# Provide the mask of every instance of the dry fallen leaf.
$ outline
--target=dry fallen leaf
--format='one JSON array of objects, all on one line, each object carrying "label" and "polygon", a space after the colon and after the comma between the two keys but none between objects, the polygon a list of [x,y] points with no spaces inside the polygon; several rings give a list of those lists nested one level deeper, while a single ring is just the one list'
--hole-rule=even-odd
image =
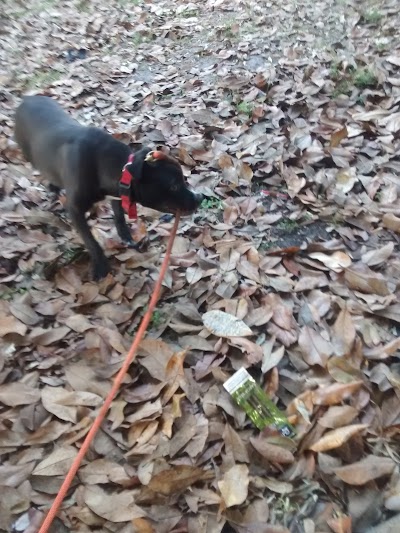
[{"label": "dry fallen leaf", "polygon": [[69,392],[62,388],[50,387],[44,387],[41,396],[44,408],[49,412],[53,414],[62,420],[73,422],[77,422],[77,408],[80,406],[91,406],[96,407],[102,403],[102,398],[95,394],[81,391]]},{"label": "dry fallen leaf", "polygon": [[273,463],[284,464],[292,464],[295,460],[293,454],[288,450],[282,447],[271,444],[265,441],[265,439],[258,437],[260,438],[251,438],[250,441],[252,445],[263,457],[267,459]]},{"label": "dry fallen leaf", "polygon": [[13,333],[23,336],[27,333],[27,326],[18,320],[13,316],[2,316],[0,323],[0,337],[3,337],[8,334]]},{"label": "dry fallen leaf", "polygon": [[324,387],[320,387],[312,392],[313,403],[317,405],[335,405],[340,403],[344,400],[349,398],[356,392],[360,389],[363,384],[363,381],[355,381],[348,384],[343,384],[337,383]]},{"label": "dry fallen leaf", "polygon": [[200,468],[184,465],[179,465],[167,470],[165,470],[153,476],[148,485],[148,488],[153,491],[167,496],[168,495],[179,493],[199,481],[213,478],[214,476],[212,472],[204,470]]},{"label": "dry fallen leaf", "polygon": [[57,448],[53,452],[37,465],[33,472],[33,475],[48,476],[65,476],[67,473],[73,461],[77,454],[77,450],[71,446],[65,446],[67,447]]},{"label": "dry fallen leaf", "polygon": [[146,516],[146,512],[135,504],[135,495],[133,491],[126,491],[109,493],[95,485],[90,485],[85,487],[83,496],[84,501],[88,508],[99,516],[111,522],[116,523],[131,521],[137,518],[141,518]]},{"label": "dry fallen leaf", "polygon": [[325,366],[329,357],[332,353],[332,347],[330,343],[321,336],[318,332],[307,326],[304,326],[301,331],[299,336],[298,343],[303,356],[304,361],[309,365],[319,365],[323,367]]},{"label": "dry fallen leaf", "polygon": [[344,126],[344,127],[337,131],[331,134],[330,145],[332,147],[337,147],[340,143],[342,140],[346,139],[348,135],[348,131],[346,126]]},{"label": "dry fallen leaf", "polygon": [[220,491],[226,507],[230,507],[242,504],[246,499],[248,494],[249,476],[249,471],[247,465],[235,465],[228,470],[224,475],[221,481],[218,481],[218,487]]},{"label": "dry fallen leaf", "polygon": [[395,467],[395,464],[393,460],[389,458],[370,455],[357,462],[335,469],[336,476],[346,483],[352,485],[360,486],[370,481],[381,477],[390,475],[393,471]]},{"label": "dry fallen leaf", "polygon": [[352,263],[351,257],[347,254],[341,251],[337,251],[330,255],[319,252],[313,252],[309,254],[309,257],[318,261],[324,264],[328,268],[336,272],[341,272],[345,269],[349,267]]},{"label": "dry fallen leaf", "polygon": [[354,424],[352,425],[335,429],[324,434],[319,440],[309,447],[312,451],[319,452],[325,452],[337,448],[341,446],[355,435],[362,431],[364,429],[368,428],[368,424]]},{"label": "dry fallen leaf", "polygon": [[23,383],[17,382],[1,385],[0,386],[0,402],[5,405],[14,407],[15,406],[32,404],[40,400],[40,391]]},{"label": "dry fallen leaf", "polygon": [[394,248],[394,242],[390,242],[381,248],[375,250],[371,250],[362,255],[362,262],[369,266],[377,266],[386,262],[393,252]]},{"label": "dry fallen leaf", "polygon": [[250,328],[241,320],[230,314],[217,310],[206,312],[202,317],[203,321],[206,328],[212,333],[217,336],[227,338],[248,336],[253,334]]}]

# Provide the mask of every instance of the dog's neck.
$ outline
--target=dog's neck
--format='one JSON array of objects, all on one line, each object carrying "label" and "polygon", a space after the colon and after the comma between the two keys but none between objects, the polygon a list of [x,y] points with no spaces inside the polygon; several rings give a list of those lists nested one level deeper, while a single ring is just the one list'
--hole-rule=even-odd
[{"label": "dog's neck", "polygon": [[123,169],[127,162],[129,157],[132,152],[128,146],[121,142],[111,138],[107,144],[99,155],[98,170],[101,182],[101,188],[107,196],[119,197],[119,183]]}]

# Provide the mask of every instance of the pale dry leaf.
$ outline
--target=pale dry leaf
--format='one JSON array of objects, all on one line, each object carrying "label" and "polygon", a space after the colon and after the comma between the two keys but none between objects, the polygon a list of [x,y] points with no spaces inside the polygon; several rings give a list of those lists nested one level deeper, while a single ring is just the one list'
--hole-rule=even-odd
[{"label": "pale dry leaf", "polygon": [[248,494],[249,478],[249,470],[247,466],[248,465],[241,464],[235,465],[225,472],[221,481],[218,481],[218,487],[227,508],[234,506],[239,505],[245,502]]},{"label": "pale dry leaf", "polygon": [[358,414],[358,410],[350,405],[344,405],[342,406],[331,406],[317,422],[322,426],[328,428],[335,428],[340,427],[353,421]]},{"label": "pale dry leaf", "polygon": [[122,485],[129,482],[130,477],[126,472],[123,466],[104,458],[103,458],[92,461],[79,469],[79,477],[82,483],[89,485],[107,484],[111,482]]},{"label": "pale dry leaf", "polygon": [[388,296],[391,292],[388,281],[383,275],[375,272],[368,268],[366,265],[359,264],[345,270],[345,280],[349,288],[367,294],[375,294],[381,296]]},{"label": "pale dry leaf", "polygon": [[268,460],[273,463],[282,464],[284,465],[291,464],[295,461],[293,454],[288,450],[282,447],[266,442],[264,438],[260,437],[255,438],[251,436],[250,441],[252,445],[257,451],[261,455]]},{"label": "pale dry leaf", "polygon": [[72,463],[78,452],[77,449],[71,446],[62,446],[64,447],[57,448],[51,453],[44,460],[39,463],[33,471],[32,475],[45,476],[63,476],[67,474]]},{"label": "pale dry leaf", "polygon": [[390,458],[370,455],[357,462],[335,469],[336,476],[347,484],[359,486],[367,483],[375,479],[392,474],[395,467],[395,462]]},{"label": "pale dry leaf", "polygon": [[32,387],[24,383],[16,382],[0,385],[0,402],[8,406],[13,407],[21,405],[27,405],[35,403],[39,401],[41,395],[39,390]]},{"label": "pale dry leaf", "polygon": [[371,250],[362,255],[362,260],[366,265],[371,266],[376,266],[381,265],[387,261],[393,252],[394,248],[394,242],[390,242],[384,246],[380,248],[375,250]]},{"label": "pale dry leaf", "polygon": [[39,315],[28,305],[20,302],[14,302],[10,304],[10,311],[12,315],[23,323],[29,326],[33,326],[37,324],[41,320]]},{"label": "pale dry leaf", "polygon": [[382,217],[382,222],[383,226],[389,229],[398,233],[400,233],[400,218],[391,213],[387,213]]},{"label": "pale dry leaf", "polygon": [[326,386],[322,386],[312,392],[312,400],[314,404],[319,405],[336,405],[349,398],[362,387],[363,383],[361,380],[346,384],[337,383],[330,385]]},{"label": "pale dry leaf", "polygon": [[134,491],[108,492],[104,490],[96,485],[89,485],[84,488],[83,497],[85,503],[94,513],[108,521],[115,523],[127,522],[138,518],[146,517],[146,512],[135,504],[135,495]]},{"label": "pale dry leaf", "polygon": [[329,269],[335,272],[339,273],[348,268],[352,263],[351,257],[347,254],[341,251],[337,251],[329,255],[319,252],[313,252],[308,254],[310,258],[314,259],[322,263]]},{"label": "pale dry leaf", "polygon": [[102,398],[95,394],[82,391],[67,391],[60,387],[51,387],[47,386],[42,389],[41,394],[42,402],[45,409],[62,420],[75,423],[77,420],[77,407],[84,406],[96,407],[102,403]]},{"label": "pale dry leaf", "polygon": [[298,344],[304,360],[309,366],[317,365],[325,367],[329,357],[333,353],[331,343],[322,337],[321,334],[308,326],[304,326],[301,330],[299,335]]},{"label": "pale dry leaf", "polygon": [[368,428],[368,424],[354,424],[352,425],[335,429],[324,434],[319,440],[309,447],[309,449],[315,452],[325,452],[330,450],[335,449],[341,446],[355,435],[359,433],[364,429]]},{"label": "pale dry leaf", "polygon": [[242,337],[253,335],[252,331],[243,321],[232,315],[218,310],[214,310],[203,314],[202,319],[205,327],[212,333],[217,336],[225,338]]},{"label": "pale dry leaf", "polygon": [[25,335],[28,329],[26,325],[19,320],[13,316],[2,316],[0,323],[0,337],[4,337],[6,335],[14,333],[23,336]]},{"label": "pale dry leaf", "polygon": [[342,309],[337,317],[332,329],[332,344],[336,355],[341,356],[349,354],[353,347],[356,336],[356,331],[351,314],[350,313],[347,307]]}]

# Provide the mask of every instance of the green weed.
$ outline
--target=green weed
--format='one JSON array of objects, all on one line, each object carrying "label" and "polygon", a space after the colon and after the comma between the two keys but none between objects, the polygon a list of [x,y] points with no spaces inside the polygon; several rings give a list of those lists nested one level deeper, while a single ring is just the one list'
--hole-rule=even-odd
[{"label": "green weed", "polygon": [[375,9],[371,9],[371,10],[364,12],[361,17],[361,21],[367,24],[377,24],[382,20],[383,16],[383,14],[379,12],[379,11]]},{"label": "green weed", "polygon": [[35,73],[27,80],[26,84],[27,88],[31,89],[40,88],[46,87],[50,85],[61,78],[62,74],[58,71],[54,70],[48,71],[40,71]]},{"label": "green weed", "polygon": [[297,229],[299,225],[297,221],[287,218],[283,218],[278,222],[277,227],[288,232],[292,232]]},{"label": "green weed", "polygon": [[155,310],[152,315],[151,322],[150,321],[151,327],[152,327],[156,329],[161,326],[162,323],[164,319],[164,316],[162,312],[158,310]]},{"label": "green weed", "polygon": [[253,103],[245,101],[240,101],[236,106],[237,112],[241,114],[245,114],[246,115],[251,116],[253,111],[254,107]]},{"label": "green weed", "polygon": [[373,72],[368,68],[358,69],[354,72],[353,79],[354,85],[358,88],[363,89],[369,87],[375,87],[378,82],[377,78]]},{"label": "green weed", "polygon": [[216,209],[220,210],[223,208],[223,204],[221,200],[216,198],[211,197],[213,198],[207,198],[203,200],[201,204],[201,208],[208,210]]}]

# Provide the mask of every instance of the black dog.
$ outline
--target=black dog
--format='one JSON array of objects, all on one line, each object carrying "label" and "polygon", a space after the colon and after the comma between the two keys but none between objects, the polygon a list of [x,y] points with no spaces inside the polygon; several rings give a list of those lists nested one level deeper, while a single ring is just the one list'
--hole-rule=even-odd
[{"label": "black dog", "polygon": [[111,202],[115,223],[120,238],[130,246],[135,245],[125,219],[124,208],[133,219],[136,213],[136,201],[144,206],[166,213],[174,213],[178,210],[183,214],[190,214],[198,208],[202,200],[202,195],[190,191],[185,184],[181,167],[176,160],[160,151],[153,152],[148,148],[143,148],[133,154],[128,146],[118,141],[104,131],[93,127],[84,127],[74,120],[51,98],[43,96],[31,96],[25,98],[16,113],[15,137],[25,157],[52,185],[52,190],[66,189],[67,209],[76,228],[81,236],[93,262],[93,278],[98,280],[106,276],[110,270],[105,254],[91,232],[85,214],[96,203],[108,196],[118,197]]}]

